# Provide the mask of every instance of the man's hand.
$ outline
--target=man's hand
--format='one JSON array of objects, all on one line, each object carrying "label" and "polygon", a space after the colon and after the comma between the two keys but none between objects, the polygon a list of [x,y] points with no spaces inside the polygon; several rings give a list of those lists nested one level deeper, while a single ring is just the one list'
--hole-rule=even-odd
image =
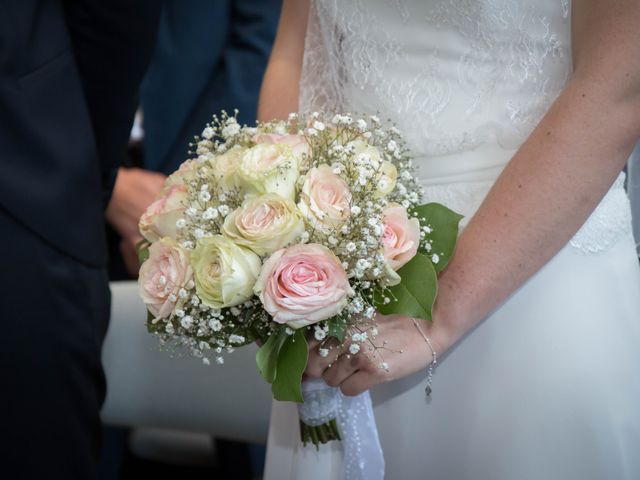
[{"label": "man's hand", "polygon": [[140,217],[149,205],[153,202],[163,186],[166,177],[162,174],[137,168],[120,168],[114,188],[113,195],[106,211],[106,219],[122,238],[120,248],[126,268],[133,277],[137,276],[140,265],[138,261],[135,246],[142,238],[138,229],[138,222]]}]

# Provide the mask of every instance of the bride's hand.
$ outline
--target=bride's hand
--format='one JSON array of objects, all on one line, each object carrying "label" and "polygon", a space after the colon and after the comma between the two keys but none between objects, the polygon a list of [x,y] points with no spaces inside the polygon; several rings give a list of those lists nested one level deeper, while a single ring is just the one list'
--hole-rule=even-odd
[{"label": "bride's hand", "polygon": [[[310,377],[323,378],[328,385],[339,387],[345,395],[357,395],[378,384],[401,378],[425,368],[432,360],[432,352],[418,328],[428,337],[439,355],[448,347],[448,343],[440,331],[436,331],[431,323],[417,318],[417,327],[411,318],[396,315],[388,316],[377,315],[377,333],[375,339],[370,339],[360,344],[360,351],[354,355],[348,351],[350,343],[346,337],[343,347],[337,347],[337,340],[331,339],[322,342],[312,341],[309,346],[309,359],[305,374]],[[328,355],[324,356],[320,354],[320,349],[329,349]]]}]

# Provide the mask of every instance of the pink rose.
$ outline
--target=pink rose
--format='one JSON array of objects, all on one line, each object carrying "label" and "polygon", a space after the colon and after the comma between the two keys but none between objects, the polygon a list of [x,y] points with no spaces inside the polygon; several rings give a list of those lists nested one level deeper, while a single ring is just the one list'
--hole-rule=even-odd
[{"label": "pink rose", "polygon": [[169,238],[164,238],[149,247],[149,257],[142,265],[139,274],[139,292],[149,311],[157,318],[165,318],[173,311],[180,299],[179,292],[182,288],[187,288],[192,278],[192,269],[190,265],[188,254],[173,240]]},{"label": "pink rose", "polygon": [[151,204],[140,218],[139,225],[140,232],[144,238],[150,242],[154,242],[164,237],[170,237],[175,239],[177,235],[176,221],[183,217],[185,206],[187,199],[187,186],[180,184],[176,184],[169,187],[164,194]]},{"label": "pink rose", "polygon": [[270,144],[285,144],[289,146],[301,162],[304,157],[309,157],[311,154],[311,149],[304,136],[295,134],[268,134],[259,134],[254,136],[252,140],[257,144],[263,143]]},{"label": "pink rose", "polygon": [[190,159],[192,160],[187,160],[180,165],[178,169],[167,178],[162,193],[166,193],[172,186],[187,185],[192,180],[196,178],[199,165],[197,161]]},{"label": "pink rose", "polygon": [[313,226],[322,230],[328,232],[338,227],[349,217],[352,198],[351,192],[345,180],[333,172],[329,165],[324,164],[310,170],[307,174],[300,193],[299,209],[309,220]]},{"label": "pink rose", "polygon": [[408,262],[416,255],[419,244],[420,236],[420,225],[417,218],[409,218],[405,208],[397,204],[393,204],[383,211],[383,221],[384,229],[382,240],[384,247],[384,255],[392,269],[396,271]]},{"label": "pink rose", "polygon": [[254,288],[266,311],[272,316],[274,321],[297,329],[329,318],[339,313],[347,304],[349,295],[353,294],[346,274],[338,258],[327,247],[317,244],[298,244],[275,252],[264,264]]}]

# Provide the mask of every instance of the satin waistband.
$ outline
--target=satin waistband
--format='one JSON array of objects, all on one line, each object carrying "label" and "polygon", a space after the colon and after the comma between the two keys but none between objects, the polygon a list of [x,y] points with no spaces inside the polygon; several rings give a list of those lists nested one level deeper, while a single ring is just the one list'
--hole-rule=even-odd
[{"label": "satin waistband", "polygon": [[[623,234],[631,235],[631,214],[629,202],[624,185],[625,173],[621,172],[607,193],[585,223],[570,241],[571,245],[589,253],[605,250],[611,245]],[[474,181],[466,181],[459,175],[457,180],[444,183],[423,184],[424,188],[423,203],[429,203],[434,202],[442,204],[462,215],[461,228],[465,227],[476,212],[494,183],[496,178]],[[475,172],[477,179],[481,176]]]},{"label": "satin waistband", "polygon": [[494,143],[487,143],[473,149],[455,152],[449,154],[437,156],[418,155],[414,156],[414,162],[417,167],[417,176],[424,186],[440,184],[495,181],[517,150],[511,149],[505,149]]}]

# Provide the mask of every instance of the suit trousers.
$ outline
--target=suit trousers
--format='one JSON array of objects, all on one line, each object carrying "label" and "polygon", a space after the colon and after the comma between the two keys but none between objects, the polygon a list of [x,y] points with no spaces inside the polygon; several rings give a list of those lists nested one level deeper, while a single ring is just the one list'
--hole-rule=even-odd
[{"label": "suit trousers", "polygon": [[72,480],[97,478],[96,467],[99,453],[100,429],[99,413],[105,394],[105,381],[100,359],[102,343],[108,323],[110,296],[105,269],[86,265],[57,250],[13,218],[4,210],[0,209],[0,249],[3,258],[0,274],[0,415],[0,477],[13,480],[57,479]]}]

